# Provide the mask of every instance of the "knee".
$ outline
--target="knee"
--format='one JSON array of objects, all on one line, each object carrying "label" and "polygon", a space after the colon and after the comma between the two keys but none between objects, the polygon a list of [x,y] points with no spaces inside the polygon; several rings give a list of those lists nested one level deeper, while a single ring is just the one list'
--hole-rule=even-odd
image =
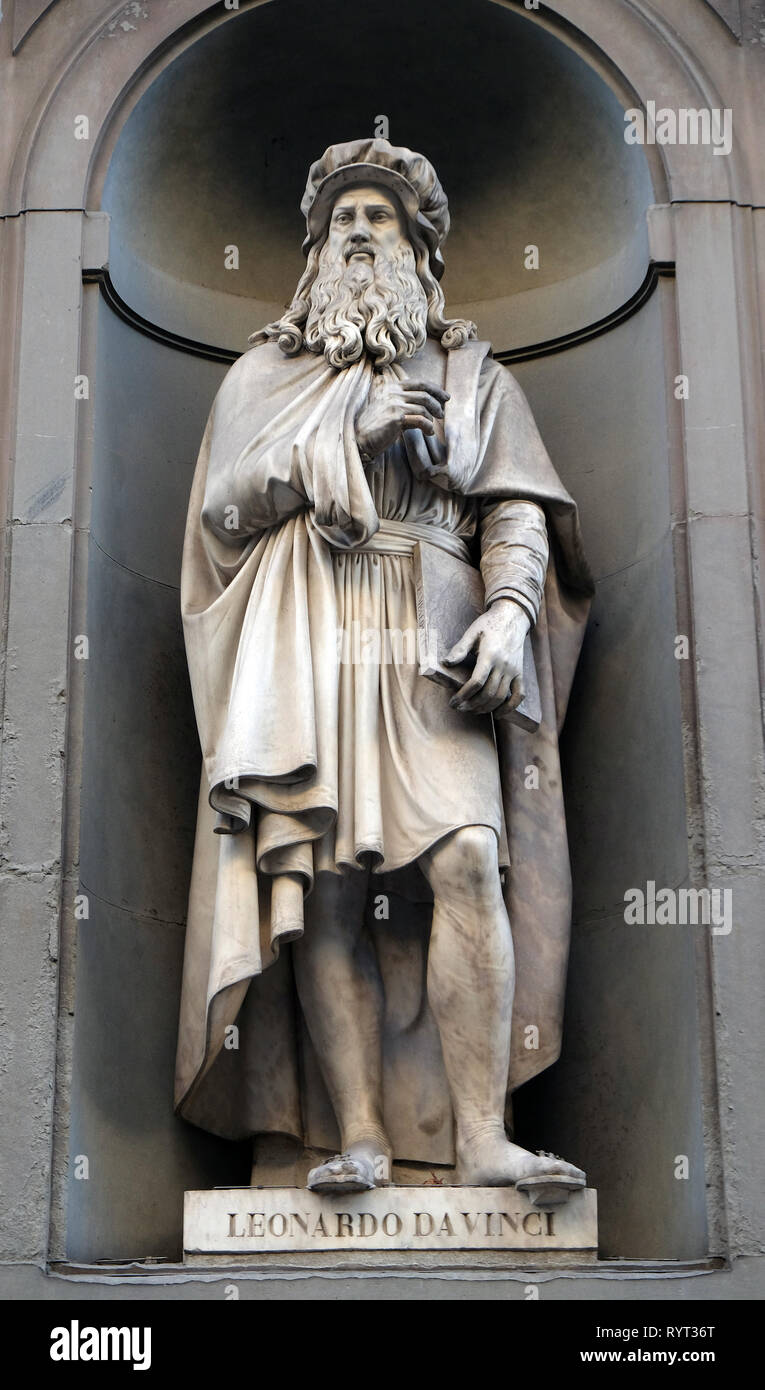
[{"label": "knee", "polygon": [[463,872],[477,871],[485,875],[498,870],[497,847],[496,835],[489,827],[473,825],[460,828],[449,837],[448,846],[450,856],[455,866]]},{"label": "knee", "polygon": [[490,899],[501,897],[496,835],[489,827],[473,825],[461,828],[441,842],[429,856],[430,870],[429,877],[434,894],[465,895]]}]

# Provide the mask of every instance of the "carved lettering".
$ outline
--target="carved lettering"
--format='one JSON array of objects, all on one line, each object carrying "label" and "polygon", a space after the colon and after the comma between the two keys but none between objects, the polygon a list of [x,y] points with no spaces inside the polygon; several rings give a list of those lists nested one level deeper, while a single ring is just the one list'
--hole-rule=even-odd
[{"label": "carved lettering", "polygon": [[[203,1243],[186,1247],[195,1250],[221,1250],[220,1237],[224,1232],[239,1250],[295,1250],[357,1248],[380,1250],[408,1243],[428,1248],[472,1249],[597,1248],[597,1230],[589,1194],[577,1194],[576,1201],[553,1211],[539,1211],[514,1191],[474,1193],[474,1200],[490,1200],[496,1205],[483,1210],[458,1209],[459,1198],[469,1195],[464,1191],[394,1187],[367,1193],[359,1199],[347,1199],[349,1210],[338,1210],[334,1202],[296,1189],[263,1189],[190,1195],[206,1200],[208,1213],[215,1210],[214,1228],[205,1217]],[[262,1204],[259,1211],[249,1207],[254,1198]]]}]

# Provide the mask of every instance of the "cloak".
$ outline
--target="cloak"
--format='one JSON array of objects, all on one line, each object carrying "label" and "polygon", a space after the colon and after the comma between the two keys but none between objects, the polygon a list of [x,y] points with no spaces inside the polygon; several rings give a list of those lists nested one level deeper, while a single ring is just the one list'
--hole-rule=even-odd
[{"label": "cloak", "polygon": [[[355,440],[354,421],[375,376],[367,359],[338,372],[307,351],[287,359],[274,343],[252,348],[231,368],[213,404],[194,476],[183,553],[181,600],[188,661],[203,760],[187,925],[176,1072],[176,1108],[181,1117],[231,1140],[262,1133],[289,1134],[311,1147],[337,1148],[337,1128],[295,993],[289,944],[303,933],[303,902],[313,882],[313,845],[332,825],[336,810],[318,748],[317,723],[331,727],[338,666],[331,548],[352,548],[374,536],[379,523]],[[473,341],[449,353],[430,339],[420,353],[393,372],[442,383],[449,393],[438,457],[432,440],[407,431],[406,447],[413,470],[468,498],[534,501],[545,510],[551,549],[543,600],[532,638],[544,717],[536,734],[497,721],[496,738],[510,864],[504,887],[514,943],[517,976],[508,1093],[558,1059],[570,930],[571,885],[558,744],[591,600],[592,582],[583,551],[576,506],[555,474],[522,391],[509,372],[491,359],[490,344]],[[424,877],[414,863],[392,874],[371,874],[368,926],[384,984],[384,1113],[396,1160],[440,1164],[454,1162],[451,1106],[437,1032],[424,989],[432,899]],[[525,1047],[529,1024],[538,1029],[538,1048]]]}]

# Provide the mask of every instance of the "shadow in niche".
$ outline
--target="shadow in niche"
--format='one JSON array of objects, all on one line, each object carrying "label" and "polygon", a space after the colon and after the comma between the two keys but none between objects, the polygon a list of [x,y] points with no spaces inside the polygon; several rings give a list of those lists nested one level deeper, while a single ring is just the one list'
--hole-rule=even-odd
[{"label": "shadow in niche", "polygon": [[[129,117],[114,152],[103,201],[112,218],[111,265],[115,286],[135,311],[175,332],[236,348],[289,298],[301,270],[299,201],[308,165],[329,142],[370,132],[377,112],[389,116],[391,139],[423,150],[433,159],[450,197],[453,217],[444,284],[451,308],[469,308],[500,347],[540,339],[604,316],[642,283],[647,265],[644,210],[653,197],[642,153],[624,146],[620,103],[584,62],[550,33],[496,4],[386,4],[384,12],[341,5],[279,0],[230,19],[169,63]],[[576,916],[565,1048],[561,1063],[515,1098],[519,1139],[582,1163],[600,1190],[604,1254],[677,1259],[704,1252],[703,1197],[692,965],[684,943],[637,938],[618,921],[625,888],[648,878],[679,883],[686,871],[680,716],[670,634],[675,633],[661,324],[658,295],[625,325],[572,351],[515,367],[559,473],[578,501],[599,589],[565,741]],[[183,1190],[248,1181],[250,1146],[226,1144],[172,1118],[172,1081],[183,941],[200,759],[180,628],[178,587],[184,520],[198,444],[224,366],[152,341],[99,305],[88,627],[93,655],[88,676],[81,820],[83,882],[92,910],[79,932],[71,1153],[90,1157],[90,1180],[70,1182],[69,1258],[82,1260],[180,1256]],[[678,1194],[669,1159],[681,1151],[694,1154],[694,1180]],[[530,291],[522,251],[532,241],[542,249],[542,268]],[[240,247],[240,270],[225,271],[223,248]]]},{"label": "shadow in niche", "polygon": [[81,823],[81,880],[90,904],[89,920],[79,923],[71,1153],[89,1156],[89,1182],[70,1181],[68,1253],[78,1260],[179,1257],[183,1190],[249,1181],[250,1145],[231,1145],[195,1130],[173,1116],[173,1076],[185,919],[201,761],[182,638],[178,584],[185,513],[197,448],[223,368],[164,348],[129,329],[101,301],[99,309],[93,496],[88,583],[88,628],[91,656],[86,698]]},{"label": "shadow in niche", "polygon": [[[300,201],[308,168],[328,144],[373,133],[376,121],[387,121],[392,142],[421,150],[433,160],[450,200],[452,227],[446,249],[445,293],[454,307],[481,306],[481,317],[499,349],[541,340],[595,320],[627,300],[645,278],[649,254],[643,213],[654,197],[643,152],[623,141],[623,111],[615,95],[576,53],[528,18],[495,3],[388,0],[384,9],[310,0],[275,0],[220,26],[167,66],[130,116],[112,158],[102,201],[112,217],[111,273],[117,291],[139,314],[189,337],[235,349],[244,347],[254,317],[269,320],[288,298],[302,269]],[[524,251],[530,243],[540,247],[539,270],[527,271]],[[227,270],[223,250],[228,243],[240,248],[238,270]]]},{"label": "shadow in niche", "polygon": [[[688,859],[678,664],[673,657],[677,626],[669,501],[661,295],[674,293],[668,282],[640,313],[607,336],[557,358],[517,367],[553,459],[565,459],[564,476],[582,510],[586,547],[596,572],[597,592],[561,745],[574,892],[572,938],[562,1059],[515,1096],[515,1116],[521,1143],[561,1153],[584,1167],[599,1192],[601,1254],[608,1257],[699,1258],[707,1251],[696,1003],[695,944],[690,932],[624,923],[624,893],[649,881],[674,887],[687,881]],[[675,1156],[688,1155],[692,1178],[685,1183],[675,1179]]]}]

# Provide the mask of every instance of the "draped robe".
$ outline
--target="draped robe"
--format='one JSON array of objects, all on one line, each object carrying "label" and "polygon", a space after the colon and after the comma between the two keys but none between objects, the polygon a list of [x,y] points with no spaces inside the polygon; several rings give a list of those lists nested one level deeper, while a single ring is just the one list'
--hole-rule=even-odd
[{"label": "draped robe", "polygon": [[[343,810],[342,731],[338,722],[338,608],[335,556],[372,543],[380,527],[380,490],[359,456],[354,422],[377,378],[367,358],[339,372],[307,351],[288,359],[270,342],[251,350],[231,368],[215,400],[200,451],[189,507],[182,571],[182,608],[188,660],[203,761],[187,927],[176,1074],[176,1108],[187,1120],[226,1138],[273,1132],[290,1134],[311,1146],[333,1148],[338,1143],[334,1119],[295,994],[289,946],[305,930],[304,904],[319,868],[343,869],[354,857],[336,855]],[[505,894],[513,936],[517,977],[508,1092],[553,1062],[559,1054],[570,923],[571,884],[557,745],[591,600],[591,580],[583,552],[576,507],[552,467],[523,394],[511,374],[491,360],[489,344],[473,342],[449,353],[430,339],[413,359],[387,370],[444,385],[450,397],[435,439],[408,430],[404,449],[414,477],[426,480],[443,498],[430,521],[459,526],[466,509],[517,498],[543,507],[552,549],[533,638],[544,718],[536,734],[497,721],[494,763],[506,857]],[[454,1159],[452,1117],[438,1036],[425,994],[425,967],[432,898],[414,860],[387,865],[380,855],[370,877],[369,948],[376,951],[384,986],[384,1112],[396,1159],[449,1164]],[[538,1049],[523,1046],[529,1023],[538,1028]],[[528,787],[527,768],[537,768],[538,787]],[[223,1046],[235,1024],[239,1046]]]}]

